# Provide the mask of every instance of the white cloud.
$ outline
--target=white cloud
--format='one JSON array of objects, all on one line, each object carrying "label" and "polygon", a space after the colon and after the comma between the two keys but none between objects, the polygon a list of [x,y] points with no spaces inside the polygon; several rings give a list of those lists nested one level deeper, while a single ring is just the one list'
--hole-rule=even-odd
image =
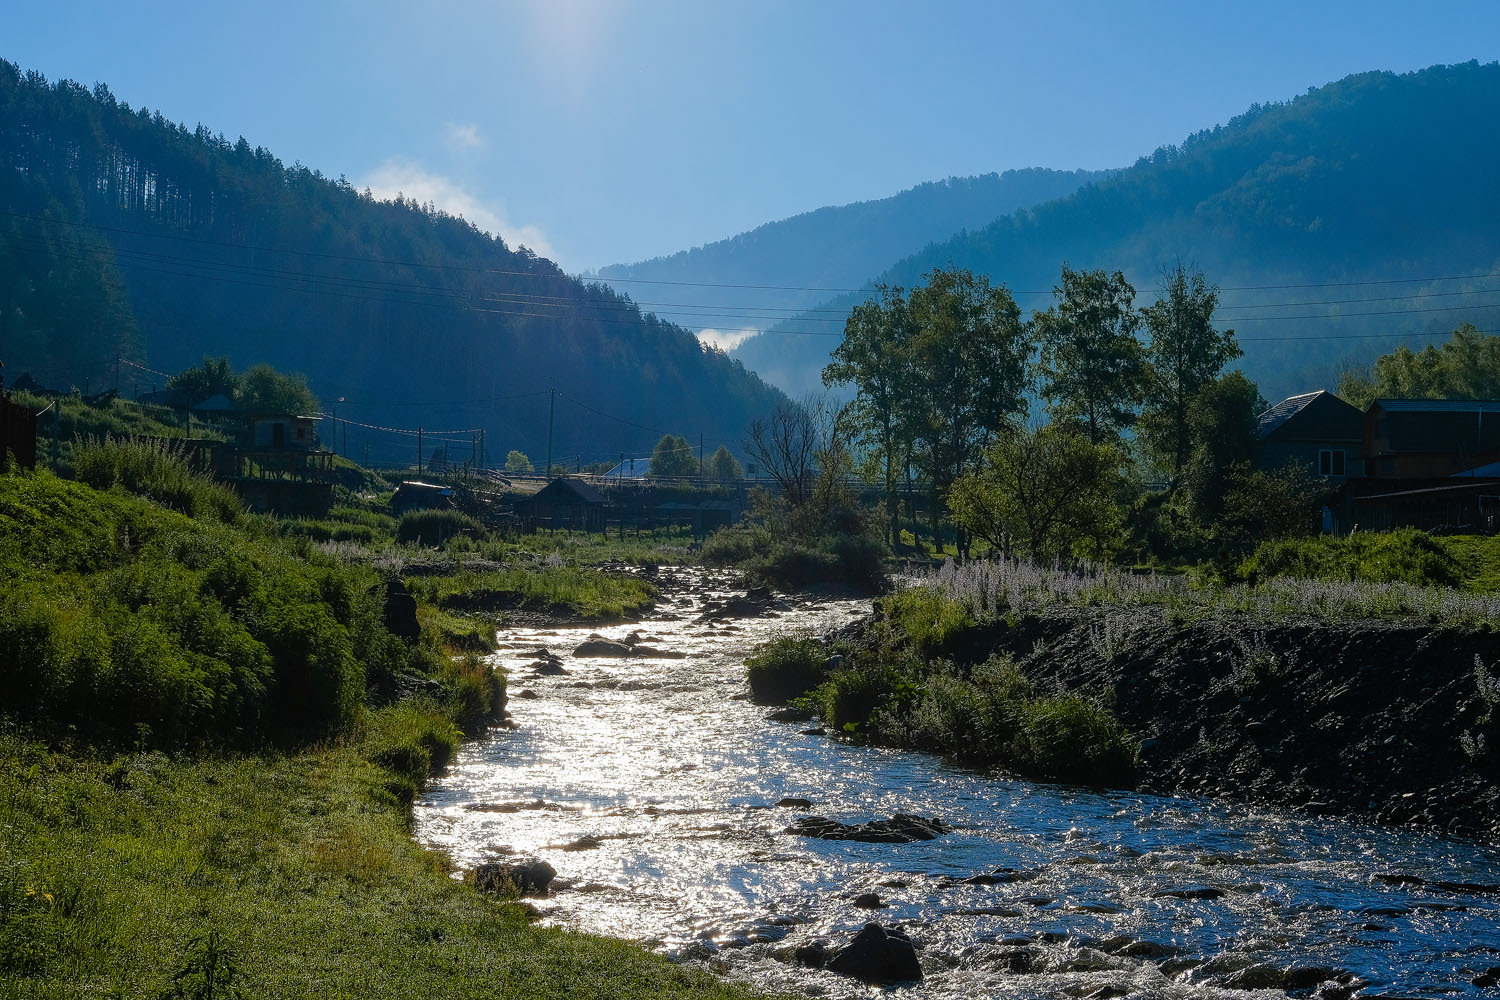
[{"label": "white cloud", "polygon": [[391,200],[400,195],[423,204],[429,203],[453,215],[460,216],[480,229],[503,238],[512,250],[523,244],[540,256],[556,261],[556,256],[543,232],[534,225],[517,225],[509,217],[504,202],[482,200],[450,178],[432,172],[418,164],[393,158],[354,184],[360,190],[368,189],[377,200]]},{"label": "white cloud", "polygon": [[487,142],[479,133],[478,126],[473,123],[462,124],[449,121],[445,126],[445,140],[450,150],[456,153],[480,149],[486,146]]},{"label": "white cloud", "polygon": [[706,328],[698,331],[697,336],[700,342],[727,352],[732,350],[751,337],[760,332],[754,328],[746,328],[736,331],[723,331],[711,328]]}]

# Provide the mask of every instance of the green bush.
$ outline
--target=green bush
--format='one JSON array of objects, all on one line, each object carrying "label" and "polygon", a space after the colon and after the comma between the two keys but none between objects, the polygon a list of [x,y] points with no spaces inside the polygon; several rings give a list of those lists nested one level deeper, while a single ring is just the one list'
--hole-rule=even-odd
[{"label": "green bush", "polygon": [[802,695],[814,688],[823,680],[827,655],[817,639],[783,636],[772,640],[746,661],[747,677],[753,700],[759,703],[784,703]]},{"label": "green bush", "polygon": [[1134,774],[1138,746],[1111,712],[1076,695],[1036,699],[1025,705],[1009,765],[1029,778],[1098,786],[1115,786],[1127,784]]},{"label": "green bush", "polygon": [[841,731],[853,732],[868,728],[878,709],[888,717],[899,717],[904,713],[908,702],[917,690],[909,676],[889,666],[868,664],[834,670],[811,696],[825,725]]},{"label": "green bush", "polygon": [[402,673],[431,673],[442,660],[426,646],[408,646],[384,629],[383,585],[374,571],[295,552],[292,541],[261,534],[261,521],[247,516],[234,526],[195,520],[113,490],[102,492],[40,474],[0,476],[0,567],[7,584],[0,592],[0,713],[45,733],[113,746],[248,747],[319,739],[347,728],[357,720],[369,690],[392,695]]},{"label": "green bush", "polygon": [[1247,582],[1258,583],[1276,577],[1381,582],[1401,582],[1422,586],[1458,586],[1464,577],[1463,565],[1438,539],[1417,529],[1401,529],[1390,532],[1356,532],[1347,536],[1326,536],[1263,542],[1238,566],[1236,577]]},{"label": "green bush", "polygon": [[75,441],[73,449],[74,476],[99,490],[116,486],[198,519],[234,523],[243,512],[243,503],[232,490],[191,467],[184,446],[167,439],[106,436]]},{"label": "green bush", "polygon": [[754,512],[740,524],[721,528],[705,542],[702,555],[707,565],[733,566],[742,571],[750,582],[790,592],[827,584],[848,586],[869,595],[886,589],[885,561],[888,551],[873,520],[857,507],[835,502],[822,509],[809,502],[801,511],[788,512],[776,502],[760,499]]},{"label": "green bush", "polygon": [[399,542],[427,546],[440,546],[451,538],[466,533],[472,536],[483,536],[484,528],[477,520],[456,510],[423,510],[403,515],[398,525],[396,537]]},{"label": "green bush", "polygon": [[930,656],[945,648],[949,642],[964,630],[974,626],[973,616],[963,604],[930,587],[912,587],[897,592],[881,600],[880,607],[883,613],[902,633],[910,638],[921,655]]}]

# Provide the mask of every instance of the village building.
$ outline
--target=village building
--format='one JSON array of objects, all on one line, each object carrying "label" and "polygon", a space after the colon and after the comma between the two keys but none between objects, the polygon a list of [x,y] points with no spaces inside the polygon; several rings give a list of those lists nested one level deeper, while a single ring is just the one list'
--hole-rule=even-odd
[{"label": "village building", "polygon": [[601,532],[605,530],[606,499],[600,491],[582,480],[571,478],[557,478],[535,494],[516,501],[516,513],[524,530],[550,529]]}]

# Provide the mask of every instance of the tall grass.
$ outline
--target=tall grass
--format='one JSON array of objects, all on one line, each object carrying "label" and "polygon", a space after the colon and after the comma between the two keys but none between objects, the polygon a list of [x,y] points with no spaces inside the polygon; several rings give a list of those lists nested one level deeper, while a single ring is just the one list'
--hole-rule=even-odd
[{"label": "tall grass", "polygon": [[993,621],[1012,613],[1038,612],[1054,606],[1155,605],[1191,613],[1235,612],[1268,619],[1309,616],[1327,619],[1410,618],[1438,623],[1500,626],[1500,594],[1469,593],[1455,588],[1390,581],[1273,577],[1254,584],[1224,583],[1178,575],[1138,574],[1103,566],[1047,567],[1007,560],[948,563],[931,572],[906,578],[907,586],[929,587],[957,604],[977,621]]},{"label": "tall grass", "polygon": [[116,486],[198,519],[210,519],[233,524],[243,511],[243,503],[233,490],[192,467],[184,444],[163,438],[117,437],[106,435],[75,440],[73,451],[74,476],[99,490]]}]

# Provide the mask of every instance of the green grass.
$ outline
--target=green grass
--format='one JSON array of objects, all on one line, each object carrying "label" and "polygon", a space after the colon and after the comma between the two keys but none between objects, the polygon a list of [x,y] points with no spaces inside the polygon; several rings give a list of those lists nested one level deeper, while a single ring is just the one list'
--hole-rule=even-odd
[{"label": "green grass", "polygon": [[[1235,576],[1252,584],[1277,577],[1386,583],[1398,582],[1421,586],[1458,586],[1466,575],[1463,561],[1456,555],[1453,541],[1413,529],[1403,529],[1389,532],[1358,532],[1345,536],[1326,535],[1309,538],[1263,542],[1239,566]],[[1480,547],[1470,545],[1471,553]]]},{"label": "green grass", "polygon": [[625,535],[593,533],[577,531],[549,531],[517,536],[507,540],[492,540],[475,545],[474,550],[482,557],[503,562],[523,557],[557,554],[569,562],[587,566],[608,563],[622,563],[636,565],[692,565],[699,561],[699,540],[689,527],[664,526],[653,530]]},{"label": "green grass", "polygon": [[784,703],[800,696],[814,688],[823,680],[828,655],[821,642],[811,637],[780,636],[767,643],[746,661],[748,682],[753,699],[760,703]]},{"label": "green grass", "polygon": [[[283,1000],[343,998],[478,998],[747,997],[748,991],[664,961],[624,942],[530,925],[521,907],[481,895],[449,877],[443,859],[410,840],[402,786],[410,760],[386,754],[397,771],[371,762],[361,741],[285,757],[174,760],[157,753],[110,759],[61,756],[12,735],[0,737],[0,961],[0,995],[30,998],[154,998],[193,993],[173,988],[203,978],[209,956],[217,959],[218,998],[233,984],[249,997]],[[424,725],[409,718],[388,720],[383,739],[421,743]]]},{"label": "green grass", "polygon": [[414,577],[405,581],[415,596],[446,611],[491,611],[512,609],[560,612],[587,619],[617,619],[646,612],[654,603],[657,593],[653,585],[636,577],[573,566],[543,566],[529,568],[517,567],[485,572],[461,571],[448,576]]}]

